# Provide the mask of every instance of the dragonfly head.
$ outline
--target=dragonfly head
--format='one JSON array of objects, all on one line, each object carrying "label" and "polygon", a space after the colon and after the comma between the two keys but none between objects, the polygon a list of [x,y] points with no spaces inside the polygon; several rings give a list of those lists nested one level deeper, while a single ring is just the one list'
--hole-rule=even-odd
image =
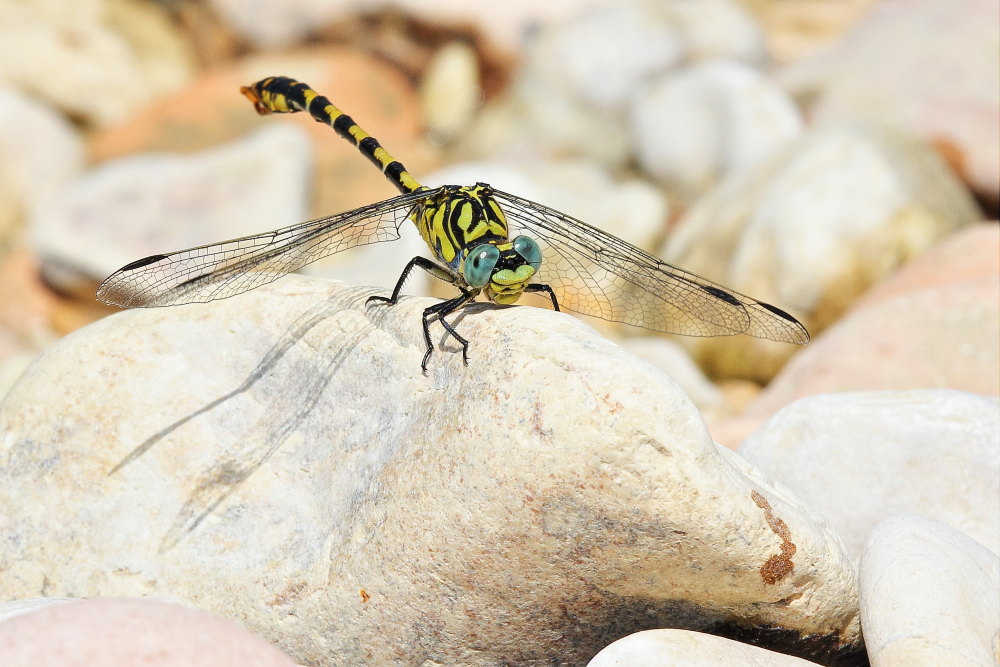
[{"label": "dragonfly head", "polygon": [[465,256],[462,267],[462,275],[471,288],[484,290],[488,298],[496,303],[505,305],[515,303],[541,267],[542,254],[538,244],[528,236],[519,236],[510,241],[490,241],[474,246]]}]

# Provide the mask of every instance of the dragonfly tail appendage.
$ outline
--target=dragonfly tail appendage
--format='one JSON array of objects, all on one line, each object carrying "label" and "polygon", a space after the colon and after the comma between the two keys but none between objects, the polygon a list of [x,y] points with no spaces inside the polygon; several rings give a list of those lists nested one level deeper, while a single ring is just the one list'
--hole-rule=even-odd
[{"label": "dragonfly tail appendage", "polygon": [[317,93],[306,84],[287,77],[277,76],[263,79],[240,90],[252,103],[259,114],[307,111],[316,121],[329,125],[340,135],[351,142],[382,171],[386,178],[404,194],[422,189],[422,185],[412,177],[402,164],[390,155],[375,138],[366,133],[353,119],[331,103],[329,99]]}]

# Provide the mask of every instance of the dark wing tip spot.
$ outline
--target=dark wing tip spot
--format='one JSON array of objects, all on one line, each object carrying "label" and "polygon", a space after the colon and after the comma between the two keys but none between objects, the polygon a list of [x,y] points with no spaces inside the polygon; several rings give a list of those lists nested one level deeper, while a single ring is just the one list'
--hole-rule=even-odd
[{"label": "dark wing tip spot", "polygon": [[152,264],[166,258],[166,255],[159,254],[153,255],[137,260],[126,265],[119,269],[119,272],[130,271]]},{"label": "dark wing tip spot", "polygon": [[760,306],[780,317],[792,323],[799,324],[798,320],[785,311],[775,306],[762,302],[757,302]]},{"label": "dark wing tip spot", "polygon": [[734,306],[742,306],[742,303],[737,298],[727,291],[712,286],[704,285],[699,285],[703,290],[715,297]]},{"label": "dark wing tip spot", "polygon": [[770,312],[785,320],[794,326],[800,335],[788,342],[803,344],[810,341],[810,335],[805,327],[794,317],[785,311],[777,307],[767,303],[761,302],[757,304]]}]

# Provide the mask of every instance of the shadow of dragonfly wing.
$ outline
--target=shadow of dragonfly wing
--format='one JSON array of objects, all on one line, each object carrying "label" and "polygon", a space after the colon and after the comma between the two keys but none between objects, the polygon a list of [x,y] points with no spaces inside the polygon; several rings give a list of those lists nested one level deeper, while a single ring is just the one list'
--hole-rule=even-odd
[{"label": "shadow of dragonfly wing", "polygon": [[189,534],[272,456],[311,413],[339,368],[362,340],[374,329],[373,325],[362,326],[343,336],[331,336],[325,330],[312,337],[318,339],[309,357],[321,362],[303,364],[287,359],[288,353],[318,325],[344,310],[365,302],[375,291],[370,289],[356,288],[313,306],[297,318],[238,387],[162,429],[132,450],[108,475],[116,474],[183,427],[244,394],[263,382],[287,387],[292,381],[297,389],[293,392],[271,390],[265,385],[256,388],[266,394],[269,406],[266,414],[234,435],[236,441],[228,446],[229,451],[200,475],[161,542],[160,553],[170,550]]}]

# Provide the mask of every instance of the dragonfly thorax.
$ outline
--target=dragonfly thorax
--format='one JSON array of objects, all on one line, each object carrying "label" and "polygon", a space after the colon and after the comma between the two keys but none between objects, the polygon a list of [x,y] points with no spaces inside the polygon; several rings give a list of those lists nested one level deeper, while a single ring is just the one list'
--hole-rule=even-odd
[{"label": "dragonfly thorax", "polygon": [[434,190],[414,218],[421,236],[439,260],[446,264],[453,270],[459,271],[462,258],[462,250],[493,239],[506,240],[508,236],[508,225],[503,211],[492,195],[492,188],[484,183],[478,183],[473,186],[445,186]]}]

